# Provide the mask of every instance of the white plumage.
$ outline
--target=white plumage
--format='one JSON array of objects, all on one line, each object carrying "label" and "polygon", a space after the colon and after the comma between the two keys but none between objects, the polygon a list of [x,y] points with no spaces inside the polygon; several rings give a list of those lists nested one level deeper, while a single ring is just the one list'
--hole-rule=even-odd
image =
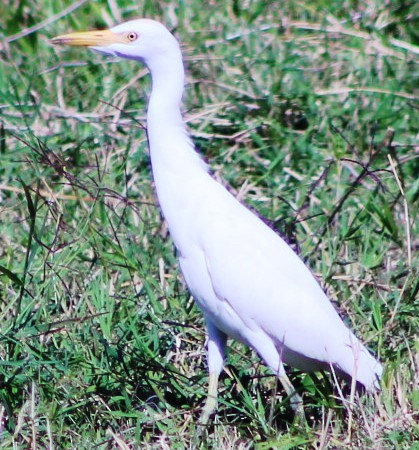
[{"label": "white plumage", "polygon": [[160,23],[146,19],[128,21],[109,30],[95,32],[75,33],[57,37],[52,42],[59,44],[88,46],[103,53],[144,62],[150,70],[152,78],[152,91],[147,112],[147,126],[153,174],[159,202],[178,252],[181,269],[188,286],[205,317],[209,334],[208,351],[208,362],[210,377],[209,396],[201,418],[204,423],[216,407],[217,385],[218,377],[223,365],[226,336],[235,338],[253,347],[281,381],[297,411],[301,411],[301,400],[286,377],[283,362],[307,371],[333,367],[337,370],[354,378],[369,390],[377,387],[383,368],[344,324],[309,270],[287,244],[264,223],[210,176],[206,166],[197,153],[186,131],[180,109],[184,83],[184,71],[179,44],[170,32]]}]

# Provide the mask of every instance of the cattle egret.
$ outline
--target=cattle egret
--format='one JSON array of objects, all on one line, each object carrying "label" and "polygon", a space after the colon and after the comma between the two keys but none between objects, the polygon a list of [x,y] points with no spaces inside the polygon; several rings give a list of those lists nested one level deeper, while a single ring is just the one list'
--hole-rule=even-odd
[{"label": "cattle egret", "polygon": [[201,423],[206,423],[217,406],[218,377],[223,367],[226,338],[232,337],[252,347],[280,380],[296,413],[301,414],[303,403],[285,374],[284,363],[306,371],[329,369],[345,374],[360,383],[369,391],[379,387],[382,366],[345,325],[310,271],[288,245],[271,229],[211,176],[206,165],[196,151],[185,127],[181,112],[181,103],[184,87],[184,70],[181,51],[177,39],[161,24],[148,18],[125,22],[108,30],[71,33],[53,38],[52,43],[74,46],[85,46],[102,53],[142,62],[148,67],[152,78],[152,89],[147,112],[147,126],[152,168],[159,203],[178,252],[180,267],[188,287],[205,318],[208,334],[208,358],[209,380],[208,396],[201,415]]}]

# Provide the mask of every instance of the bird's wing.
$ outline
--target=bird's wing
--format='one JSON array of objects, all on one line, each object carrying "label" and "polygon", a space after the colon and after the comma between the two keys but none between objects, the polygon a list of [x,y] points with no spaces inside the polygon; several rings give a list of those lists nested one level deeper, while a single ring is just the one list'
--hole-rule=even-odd
[{"label": "bird's wing", "polygon": [[226,208],[220,208],[220,202],[211,214],[206,217],[206,224],[200,229],[201,244],[205,255],[207,268],[214,291],[219,299],[227,303],[248,327],[261,328],[278,342],[282,342],[294,351],[315,359],[326,361],[333,359],[330,354],[337,345],[336,340],[348,340],[349,332],[309,270],[287,244],[266,225],[246,208],[235,201],[225,201]]}]

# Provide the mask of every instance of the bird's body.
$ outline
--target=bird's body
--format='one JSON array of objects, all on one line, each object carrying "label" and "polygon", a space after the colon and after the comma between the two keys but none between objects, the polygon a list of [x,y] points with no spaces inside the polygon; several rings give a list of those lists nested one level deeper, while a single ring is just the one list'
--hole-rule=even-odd
[{"label": "bird's body", "polygon": [[[195,150],[185,128],[180,109],[184,80],[182,57],[178,43],[171,33],[161,24],[147,19],[140,19],[122,24],[106,32],[71,34],[56,38],[53,42],[74,45],[88,45],[101,52],[141,61],[149,67],[152,78],[152,91],[147,112],[147,126],[153,175],[160,205],[179,255],[180,266],[188,287],[205,317],[209,333],[208,358],[210,377],[210,395],[215,396],[218,374],[222,370],[226,337],[230,336],[252,346],[283,383],[285,388],[289,388],[282,362],[307,371],[333,367],[358,381],[370,390],[376,387],[383,368],[345,325],[309,270],[287,244],[259,218],[237,200],[209,174],[207,167]],[[215,406],[214,402],[208,401],[205,421]]]}]

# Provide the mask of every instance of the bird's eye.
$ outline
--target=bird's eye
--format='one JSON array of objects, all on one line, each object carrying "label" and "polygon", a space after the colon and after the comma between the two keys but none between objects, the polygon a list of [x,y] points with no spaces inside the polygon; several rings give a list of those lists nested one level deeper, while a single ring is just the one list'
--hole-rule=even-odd
[{"label": "bird's eye", "polygon": [[137,35],[135,32],[131,32],[127,33],[127,39],[132,42],[136,40],[138,36]]}]

